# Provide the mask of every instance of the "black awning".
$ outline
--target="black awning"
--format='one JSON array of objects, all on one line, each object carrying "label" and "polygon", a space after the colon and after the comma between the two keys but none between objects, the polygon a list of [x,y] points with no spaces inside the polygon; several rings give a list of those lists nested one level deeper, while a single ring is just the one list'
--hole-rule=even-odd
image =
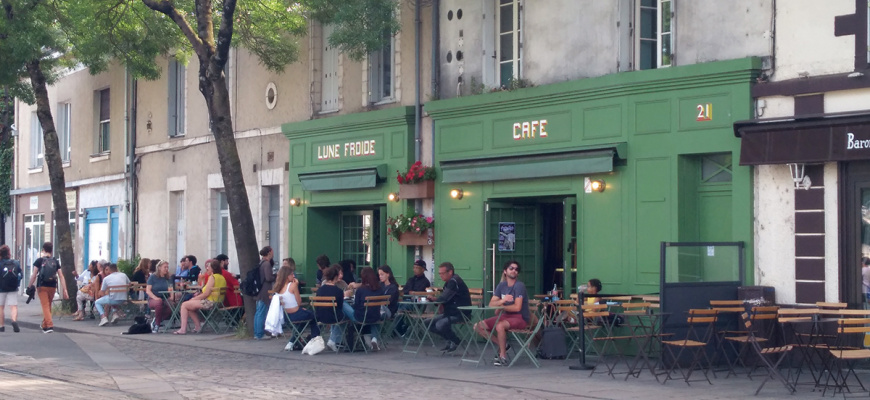
[{"label": "black awning", "polygon": [[757,120],[737,122],[734,127],[735,135],[741,138],[740,165],[753,165],[799,163],[822,163],[832,161],[870,160],[870,114],[829,114],[789,120]]}]

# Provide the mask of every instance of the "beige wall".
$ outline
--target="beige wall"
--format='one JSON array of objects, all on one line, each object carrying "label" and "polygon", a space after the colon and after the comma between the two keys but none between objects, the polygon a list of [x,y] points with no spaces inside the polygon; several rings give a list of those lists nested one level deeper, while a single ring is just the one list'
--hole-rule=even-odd
[{"label": "beige wall", "polygon": [[[124,172],[124,144],[125,124],[124,101],[125,77],[123,68],[114,64],[108,71],[93,77],[87,70],[79,70],[64,77],[48,89],[49,100],[53,117],[57,119],[57,104],[65,102],[71,102],[71,157],[69,165],[64,168],[65,179],[68,182]],[[38,120],[31,120],[37,106],[19,102],[17,121],[19,134],[16,144],[16,159],[18,160],[15,178],[15,188],[24,188],[49,185],[48,170],[45,166],[40,170],[29,170],[30,160],[31,130],[32,124],[38,124]],[[91,157],[97,132],[94,110],[95,91],[106,88],[111,88],[111,153],[107,159]]]}]

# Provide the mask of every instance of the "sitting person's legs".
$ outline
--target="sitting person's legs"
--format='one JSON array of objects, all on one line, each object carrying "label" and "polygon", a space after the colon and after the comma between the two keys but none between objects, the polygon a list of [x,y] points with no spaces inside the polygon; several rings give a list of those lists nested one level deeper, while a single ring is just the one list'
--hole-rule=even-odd
[{"label": "sitting person's legs", "polygon": [[181,305],[180,317],[181,321],[181,326],[179,330],[174,333],[179,334],[185,334],[187,330],[188,318],[193,319],[195,328],[193,329],[198,332],[200,328],[200,321],[196,315],[202,307],[202,304],[200,300],[188,300]]},{"label": "sitting person's legs", "polygon": [[97,311],[102,319],[107,319],[108,313],[112,305],[119,303],[107,295],[99,299],[95,302],[95,306]]},{"label": "sitting person's legs", "polygon": [[320,329],[314,321],[314,315],[310,311],[300,308],[296,312],[287,315],[289,319],[294,325],[298,329],[302,328],[304,324],[300,324],[299,322],[308,320],[312,337],[320,336]]},{"label": "sitting person's legs", "polygon": [[452,324],[461,322],[462,318],[458,316],[449,316],[439,315],[432,320],[430,326],[430,331],[439,335],[445,339],[456,345],[460,344],[461,340],[454,332],[452,329]]}]

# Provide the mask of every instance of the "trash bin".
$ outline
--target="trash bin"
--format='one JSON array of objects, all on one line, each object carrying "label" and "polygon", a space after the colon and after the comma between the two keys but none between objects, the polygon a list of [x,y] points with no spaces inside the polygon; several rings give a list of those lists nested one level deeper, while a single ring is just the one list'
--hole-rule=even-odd
[{"label": "trash bin", "polygon": [[775,288],[770,286],[740,286],[738,289],[738,299],[742,300],[755,306],[767,306],[775,304]]}]

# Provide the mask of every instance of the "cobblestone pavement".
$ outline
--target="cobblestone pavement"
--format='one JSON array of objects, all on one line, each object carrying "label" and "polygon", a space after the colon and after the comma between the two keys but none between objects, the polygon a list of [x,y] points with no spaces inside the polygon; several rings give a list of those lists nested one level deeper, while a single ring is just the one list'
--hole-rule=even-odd
[{"label": "cobblestone pavement", "polygon": [[[405,399],[409,398],[510,399],[716,399],[751,398],[760,381],[740,377],[725,379],[722,374],[712,385],[697,383],[690,386],[676,380],[660,385],[648,372],[626,381],[620,375],[617,380],[601,374],[590,377],[588,372],[568,370],[577,360],[542,360],[540,369],[536,369],[526,362],[513,368],[465,365],[459,366],[459,357],[444,356],[425,345],[424,352],[416,357],[401,351],[401,344],[393,342],[388,350],[372,354],[322,354],[312,357],[282,350],[287,340],[252,341],[212,334],[178,336],[169,334],[122,336],[123,325],[97,327],[96,321],[76,322],[64,317],[55,319],[55,333],[43,334],[38,331],[39,311],[32,306],[21,311],[22,333],[0,333],[0,399],[17,398],[32,400],[37,390],[47,389],[38,396],[56,394],[60,398],[132,399],[271,399],[290,396],[294,399]],[[796,395],[790,395],[776,382],[770,382],[756,399],[817,399],[821,394],[803,387]],[[870,380],[866,373],[861,372],[862,380]]]}]

